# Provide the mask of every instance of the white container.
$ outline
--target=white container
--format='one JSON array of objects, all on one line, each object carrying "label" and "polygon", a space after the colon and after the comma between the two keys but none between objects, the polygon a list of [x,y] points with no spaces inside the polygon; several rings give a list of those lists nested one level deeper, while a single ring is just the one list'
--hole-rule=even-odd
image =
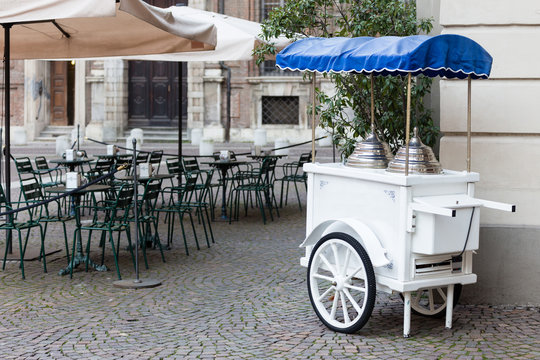
[{"label": "white container", "polygon": [[220,160],[223,161],[228,161],[230,158],[230,152],[227,150],[221,150],[220,153]]},{"label": "white container", "polygon": [[73,161],[75,156],[75,151],[72,149],[66,149],[65,152],[65,159],[68,161]]},{"label": "white container", "polygon": [[[130,136],[137,139],[137,144],[138,144],[142,145],[143,143],[144,133],[142,129],[138,128],[135,128],[130,131]],[[131,143],[130,146],[131,148]]]},{"label": "white container", "polygon": [[147,178],[152,176],[153,172],[153,167],[151,163],[143,163],[139,165],[139,177],[143,178]]},{"label": "white container", "polygon": [[204,156],[209,156],[213,155],[214,149],[214,145],[213,140],[209,139],[202,139],[199,145],[199,155]]},{"label": "white container", "polygon": [[77,172],[67,172],[66,175],[66,188],[69,189],[73,189],[78,188],[81,184],[81,177],[79,173]]},{"label": "white container", "polygon": [[107,145],[107,155],[116,155],[117,151],[117,147],[114,145]]},{"label": "white container", "polygon": [[57,156],[61,156],[65,153],[65,149],[69,148],[70,146],[70,144],[67,136],[62,135],[57,137],[55,143],[56,147],[55,147]]},{"label": "white container", "polygon": [[265,146],[267,143],[267,134],[265,129],[259,128],[254,130],[254,145],[257,146]]},{"label": "white container", "polygon": [[201,140],[203,136],[203,129],[199,128],[195,128],[191,130],[191,143],[194,145],[200,145]]},{"label": "white container", "polygon": [[[290,145],[289,141],[286,139],[281,138],[275,140],[275,147],[276,149]],[[289,148],[285,149],[277,150],[275,152],[276,155],[289,155]]]}]

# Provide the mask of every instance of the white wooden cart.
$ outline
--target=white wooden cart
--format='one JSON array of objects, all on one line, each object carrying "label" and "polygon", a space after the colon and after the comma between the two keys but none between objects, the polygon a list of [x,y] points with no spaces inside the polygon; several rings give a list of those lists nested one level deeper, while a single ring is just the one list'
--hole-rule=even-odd
[{"label": "white wooden cart", "polygon": [[[386,41],[385,38],[361,40],[357,48],[370,44],[353,55],[340,44],[337,48],[347,54],[345,60],[339,56],[320,56],[324,51],[332,51],[336,39],[302,40],[291,45],[278,55],[277,62],[281,68],[322,72],[331,71],[353,71],[379,75],[409,75],[408,108],[410,108],[410,76],[421,73],[431,76],[441,75],[448,77],[468,78],[469,90],[467,172],[445,170],[435,175],[409,174],[409,159],[407,154],[405,173],[392,173],[382,169],[358,169],[339,163],[324,164],[314,163],[303,165],[308,178],[306,239],[300,246],[305,248],[305,256],[301,258],[301,265],[308,268],[307,280],[310,300],[317,315],[324,324],[333,330],[348,333],[354,332],[363,327],[370,317],[375,302],[376,290],[402,294],[404,302],[404,336],[409,337],[411,310],[422,315],[436,317],[446,315],[446,328],[452,326],[452,310],[460,295],[462,285],[475,283],[477,279],[472,267],[473,253],[479,245],[480,209],[484,207],[514,212],[516,206],[474,198],[474,187],[480,175],[470,171],[470,78],[487,78],[491,65],[491,57],[474,41],[457,35],[442,35],[437,37],[409,37],[414,46],[404,54],[392,55],[412,58],[401,61],[396,69],[390,64],[383,64],[377,48],[370,41]],[[435,55],[430,51],[439,53],[442,63],[430,62],[418,65],[416,58],[429,59]],[[313,60],[319,56],[332,68],[317,68]],[[477,69],[480,59],[490,63],[482,69]],[[405,132],[409,134],[409,109]],[[400,46],[388,47],[381,52],[404,47]],[[349,66],[355,56],[361,60]],[[373,58],[377,65],[368,64]],[[479,52],[470,56],[467,51]],[[407,136],[406,145],[408,151],[409,141]]]}]

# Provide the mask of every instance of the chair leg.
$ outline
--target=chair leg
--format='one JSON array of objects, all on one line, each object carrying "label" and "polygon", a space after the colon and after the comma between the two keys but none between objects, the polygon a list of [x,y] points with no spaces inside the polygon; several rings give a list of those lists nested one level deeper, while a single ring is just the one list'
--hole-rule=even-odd
[{"label": "chair leg", "polygon": [[188,213],[192,227],[193,232],[195,241],[196,242],[197,250],[200,250],[200,248],[197,235],[196,234],[196,230],[194,224],[193,218],[190,210]]},{"label": "chair leg", "polygon": [[154,231],[155,229],[154,236],[154,240],[158,247],[159,248],[162,259],[162,262],[165,262],[164,254],[163,251],[159,235],[158,230],[158,221],[157,216],[154,220],[153,218]]},{"label": "chair leg", "polygon": [[22,243],[22,239],[21,232],[20,230],[16,230],[18,231],[18,235],[20,254],[20,266],[23,280],[25,279],[24,266],[24,256],[26,247],[25,245],[23,249]]},{"label": "chair leg", "polygon": [[69,247],[67,237],[67,232],[65,222],[62,222],[63,228],[64,236],[66,251],[67,260],[68,266],[70,262],[70,258]]},{"label": "chair leg", "polygon": [[181,229],[184,242],[186,255],[189,256],[189,252],[187,242],[187,240],[183,223],[183,214],[184,216],[183,212],[182,215],[179,214]]},{"label": "chair leg", "polygon": [[[46,261],[45,244],[45,235],[43,229],[41,225],[39,225],[40,230],[41,244],[41,249],[43,260],[43,264],[44,272],[47,273]],[[28,241],[28,237],[30,232],[30,229],[28,229],[27,235],[26,242]]]},{"label": "chair leg", "polygon": [[135,272],[137,270],[136,267],[136,262],[131,239],[131,231],[129,225],[127,225],[125,231],[126,229],[126,235],[128,244],[128,248],[130,252],[132,258],[132,262],[134,267]]},{"label": "chair leg", "polygon": [[297,185],[297,183],[298,182],[294,181],[294,184],[297,196],[299,206],[300,210],[302,210],[302,206],[301,204],[300,197]]},{"label": "chair leg", "polygon": [[113,255],[115,262],[116,269],[117,271],[118,279],[121,280],[120,270],[119,267],[118,260],[118,256],[117,252],[115,248],[113,235],[111,230],[109,230],[109,240],[111,244],[112,247]]}]

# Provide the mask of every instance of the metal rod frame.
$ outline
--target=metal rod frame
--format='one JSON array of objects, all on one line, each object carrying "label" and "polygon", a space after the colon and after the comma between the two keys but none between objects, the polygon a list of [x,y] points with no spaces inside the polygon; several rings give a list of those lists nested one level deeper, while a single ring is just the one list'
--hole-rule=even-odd
[{"label": "metal rod frame", "polygon": [[406,151],[405,172],[405,176],[408,176],[409,170],[409,148],[410,126],[410,122],[411,100],[411,73],[408,73],[407,78],[407,98],[406,121],[406,135],[405,133],[406,139]]},{"label": "metal rod frame", "polygon": [[471,94],[471,75],[469,75],[468,78],[468,84],[467,107],[467,172],[471,172],[471,148],[472,146],[471,141],[472,143],[471,136],[471,101],[472,103]]},{"label": "metal rod frame", "polygon": [[316,86],[316,72],[312,72],[312,125],[312,163],[315,163],[315,120],[316,114],[315,116],[316,98],[315,90]]}]

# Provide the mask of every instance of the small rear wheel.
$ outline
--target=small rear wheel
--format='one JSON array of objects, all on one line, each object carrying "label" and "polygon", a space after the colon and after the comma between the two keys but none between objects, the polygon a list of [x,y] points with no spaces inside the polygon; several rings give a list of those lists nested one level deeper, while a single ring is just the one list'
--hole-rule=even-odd
[{"label": "small rear wheel", "polygon": [[[444,316],[447,304],[447,287],[435,287],[433,288],[423,288],[411,293],[411,307],[413,312],[419,315],[429,317],[440,318]],[[455,307],[459,300],[462,289],[462,284],[455,284],[454,291],[453,306]]]},{"label": "small rear wheel", "polygon": [[308,290],[311,303],[318,317],[327,327],[337,332],[350,333],[356,332],[364,326],[371,315],[375,303],[376,289],[375,276],[372,264],[367,253],[360,243],[348,234],[337,232],[326,235],[320,239],[311,253],[308,269]]}]

